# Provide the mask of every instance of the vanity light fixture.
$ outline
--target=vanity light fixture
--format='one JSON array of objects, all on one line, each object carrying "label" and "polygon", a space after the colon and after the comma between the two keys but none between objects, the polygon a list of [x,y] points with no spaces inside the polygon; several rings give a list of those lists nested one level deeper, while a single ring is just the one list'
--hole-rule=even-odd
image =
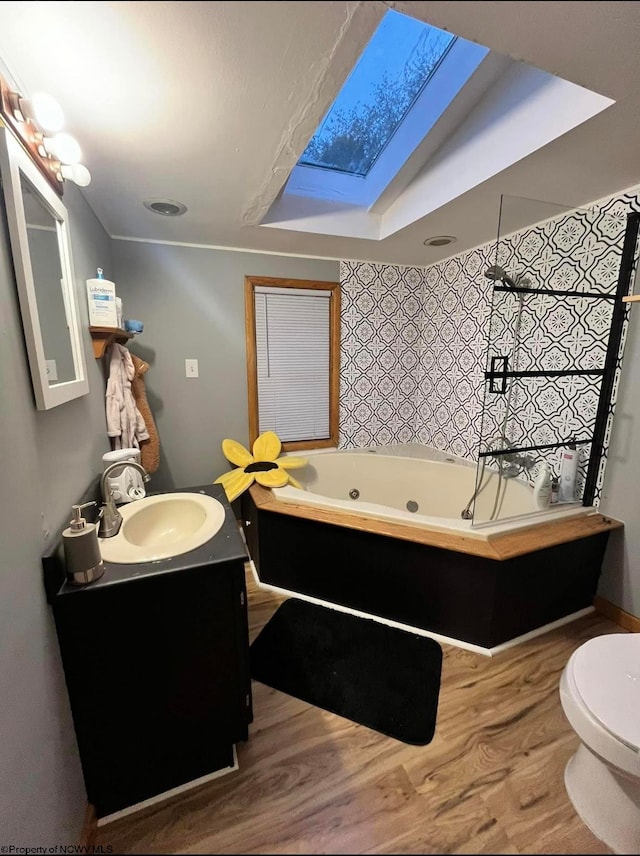
[{"label": "vanity light fixture", "polygon": [[457,236],[443,235],[441,236],[434,236],[427,239],[423,242],[425,246],[429,246],[438,247],[445,246],[453,243],[457,240]]},{"label": "vanity light fixture", "polygon": [[48,132],[60,131],[64,123],[64,115],[61,107],[53,97],[45,93],[37,93],[32,99],[28,99],[13,91],[8,97],[15,121],[22,123],[30,123]]},{"label": "vanity light fixture", "polygon": [[46,131],[54,133],[61,130],[64,124],[64,114],[58,102],[51,96],[46,93],[41,92],[34,95],[31,101],[33,111],[33,115],[38,125]]},{"label": "vanity light fixture", "polygon": [[60,164],[59,174],[63,180],[70,180],[79,186],[84,187],[89,185],[91,181],[91,175],[87,167],[79,163],[74,164]]},{"label": "vanity light fixture", "polygon": [[143,202],[143,206],[154,213],[170,217],[180,216],[188,210],[186,205],[177,201],[168,199],[148,199]]},{"label": "vanity light fixture", "polygon": [[64,115],[61,107],[53,97],[43,92],[36,93],[32,98],[24,96],[0,74],[0,118],[19,140],[53,187],[58,195],[62,196],[64,180],[71,180],[83,188],[91,182],[91,175],[88,169],[80,163],[82,156],[80,145],[72,136],[66,133],[57,133],[63,127]]},{"label": "vanity light fixture", "polygon": [[47,155],[51,155],[64,164],[74,165],[79,163],[82,158],[81,148],[75,138],[63,132],[52,137],[43,137],[41,145]]},{"label": "vanity light fixture", "polygon": [[29,101],[21,97],[19,93],[15,92],[8,93],[8,101],[11,112],[15,121],[21,123],[26,123],[30,121],[32,117],[32,106]]}]

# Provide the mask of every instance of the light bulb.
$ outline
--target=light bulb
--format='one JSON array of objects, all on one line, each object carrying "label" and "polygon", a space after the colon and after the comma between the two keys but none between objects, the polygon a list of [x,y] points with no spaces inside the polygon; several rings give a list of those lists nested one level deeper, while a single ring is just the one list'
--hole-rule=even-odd
[{"label": "light bulb", "polygon": [[71,180],[79,186],[84,187],[88,185],[91,181],[91,174],[85,165],[77,163],[79,164],[62,164],[59,171],[63,179]]},{"label": "light bulb", "polygon": [[45,93],[38,93],[32,97],[31,102],[34,117],[38,125],[42,127],[45,131],[54,132],[58,131],[63,127],[64,121],[64,115],[62,109],[56,100],[51,96]]},{"label": "light bulb", "polygon": [[82,157],[81,149],[75,138],[68,134],[62,133],[50,138],[45,136],[42,143],[47,153],[51,154],[62,163],[67,164],[78,164]]}]

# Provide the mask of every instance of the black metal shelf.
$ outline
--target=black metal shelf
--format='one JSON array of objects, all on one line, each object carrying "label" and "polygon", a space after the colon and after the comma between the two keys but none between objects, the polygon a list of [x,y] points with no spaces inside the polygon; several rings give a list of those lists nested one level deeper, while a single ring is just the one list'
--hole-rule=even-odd
[{"label": "black metal shelf", "polygon": [[601,369],[594,369],[584,370],[580,369],[564,370],[552,370],[514,371],[484,371],[485,379],[510,378],[558,377],[573,376],[603,376],[605,372],[605,368]]},{"label": "black metal shelf", "polygon": [[508,356],[502,355],[493,355],[491,359],[489,370],[484,372],[485,381],[489,381],[489,392],[499,394],[505,394],[507,390],[507,378],[556,378],[574,376],[581,376],[602,377],[605,373],[605,368],[599,369],[581,369],[516,371],[508,369]]},{"label": "black metal shelf", "polygon": [[536,445],[513,447],[502,449],[496,449],[478,453],[480,458],[495,457],[500,457],[509,454],[516,454],[533,451],[542,451],[571,446],[578,446],[592,444],[592,438],[577,440],[573,438],[557,443]]},{"label": "black metal shelf", "polygon": [[532,294],[552,296],[563,296],[581,298],[583,297],[615,301],[619,298],[618,294],[608,294],[596,292],[578,292],[570,290],[564,290],[540,288],[523,287],[517,286],[513,287],[504,285],[498,285],[494,287],[494,292],[508,292],[522,294]]}]

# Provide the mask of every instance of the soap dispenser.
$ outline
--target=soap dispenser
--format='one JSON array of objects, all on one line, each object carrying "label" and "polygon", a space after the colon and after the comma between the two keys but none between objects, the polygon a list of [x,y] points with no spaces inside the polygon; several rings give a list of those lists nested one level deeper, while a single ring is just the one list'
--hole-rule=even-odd
[{"label": "soap dispenser", "polygon": [[63,540],[67,582],[76,585],[82,585],[90,583],[100,578],[104,572],[104,566],[98,541],[96,524],[88,523],[81,515],[82,509],[98,504],[94,501],[78,505],[72,505],[73,518],[68,527],[62,532]]}]

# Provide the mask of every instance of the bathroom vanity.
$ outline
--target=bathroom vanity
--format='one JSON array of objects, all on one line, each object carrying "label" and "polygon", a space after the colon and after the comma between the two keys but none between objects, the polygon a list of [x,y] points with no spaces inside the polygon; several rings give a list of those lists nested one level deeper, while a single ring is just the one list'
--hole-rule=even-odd
[{"label": "bathroom vanity", "polygon": [[225,521],[214,538],[183,555],[142,564],[105,563],[105,573],[98,581],[79,587],[64,582],[51,598],[89,802],[94,805],[99,819],[192,782],[235,767],[235,742],[246,740],[252,716],[245,575],[246,550],[231,509],[219,484],[184,489],[209,495],[225,506]]}]

